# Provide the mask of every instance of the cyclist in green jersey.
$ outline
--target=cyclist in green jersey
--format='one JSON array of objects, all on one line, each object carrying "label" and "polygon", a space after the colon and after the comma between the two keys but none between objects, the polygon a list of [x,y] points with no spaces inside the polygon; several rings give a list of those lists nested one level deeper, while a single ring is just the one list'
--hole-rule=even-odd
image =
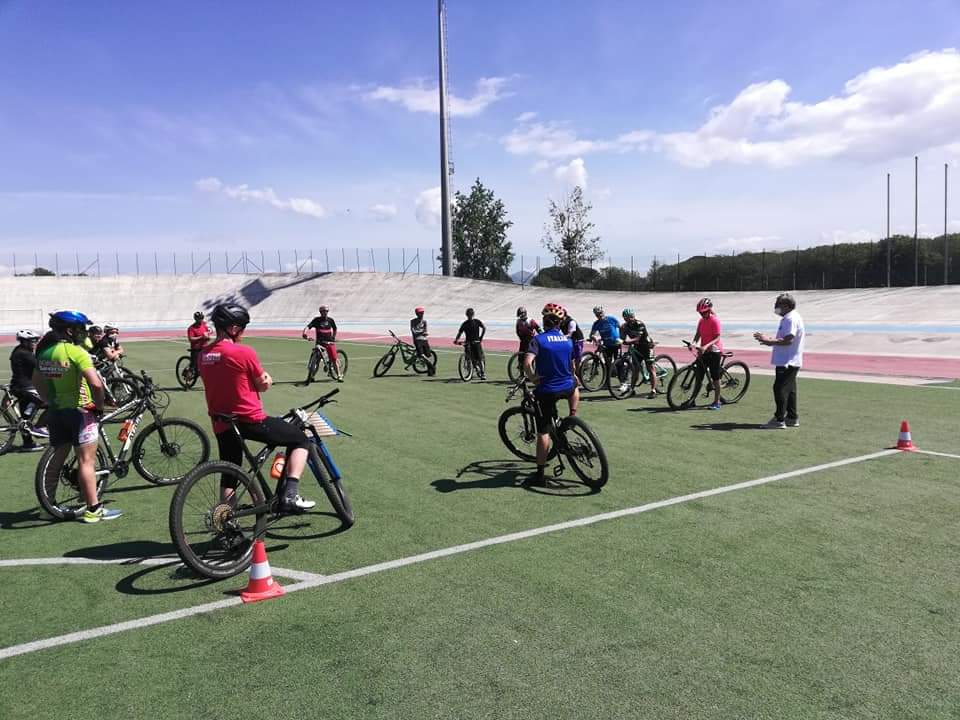
[{"label": "cyclist in green jersey", "polygon": [[[639,367],[645,366],[650,378],[651,389],[646,398],[654,399],[658,393],[657,384],[657,377],[654,366],[653,346],[655,346],[644,323],[638,320],[632,308],[623,308],[622,315],[624,322],[619,330],[624,344],[632,354]],[[629,388],[630,379],[624,374],[627,368],[621,368],[621,392],[626,392]]]},{"label": "cyclist in green jersey", "polygon": [[96,451],[98,443],[98,417],[102,414],[104,405],[104,389],[89,354],[82,346],[90,320],[83,313],[65,309],[51,314],[49,324],[51,331],[42,340],[37,349],[37,367],[33,374],[34,385],[49,408],[47,417],[51,446],[55,447],[59,457],[65,458],[72,445],[77,461],[77,476],[86,508],[77,518],[86,523],[94,523],[119,517],[123,513],[115,509],[106,509],[97,497],[95,471]]}]

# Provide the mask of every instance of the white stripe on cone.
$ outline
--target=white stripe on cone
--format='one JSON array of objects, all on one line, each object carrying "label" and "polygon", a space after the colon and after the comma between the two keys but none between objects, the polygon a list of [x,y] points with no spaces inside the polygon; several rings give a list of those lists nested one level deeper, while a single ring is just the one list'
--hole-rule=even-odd
[{"label": "white stripe on cone", "polygon": [[272,576],[270,567],[268,562],[251,564],[250,579],[255,580],[268,579],[268,585],[272,584]]}]

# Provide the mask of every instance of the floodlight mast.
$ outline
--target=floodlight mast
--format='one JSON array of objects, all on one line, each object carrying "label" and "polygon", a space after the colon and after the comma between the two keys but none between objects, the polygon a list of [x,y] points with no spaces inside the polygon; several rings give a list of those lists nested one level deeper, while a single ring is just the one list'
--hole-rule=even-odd
[{"label": "floodlight mast", "polygon": [[441,162],[441,229],[442,235],[441,254],[442,276],[452,276],[451,237],[451,224],[449,194],[449,178],[450,172],[448,152],[447,85],[446,58],[446,12],[444,0],[438,0],[439,60],[439,99]]}]

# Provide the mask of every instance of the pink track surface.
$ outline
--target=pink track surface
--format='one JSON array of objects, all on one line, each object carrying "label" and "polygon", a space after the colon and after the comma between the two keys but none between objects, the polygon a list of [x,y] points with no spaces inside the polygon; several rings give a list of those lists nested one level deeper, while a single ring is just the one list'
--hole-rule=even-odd
[{"label": "pink track surface", "polygon": [[[921,378],[960,378],[960,359],[911,356],[883,356],[846,353],[808,353],[804,354],[804,370],[819,372],[859,374]],[[182,340],[186,350],[186,341],[178,331],[162,330],[158,331],[130,331],[124,335],[124,340],[145,339],[161,339]],[[769,368],[770,350],[735,350],[736,358],[744,361],[752,367]],[[339,339],[346,341],[363,341],[386,345],[393,341],[389,336],[369,333],[339,332]],[[291,328],[271,330],[258,329],[247,331],[249,336],[299,337],[301,331]],[[516,340],[490,339],[483,341],[488,350],[515,351],[518,345]],[[679,365],[683,365],[691,354],[684,348],[658,346],[656,351],[670,354]],[[451,339],[433,337],[430,343],[436,347],[454,347]],[[13,336],[0,336],[0,344],[14,344],[15,340]]]}]

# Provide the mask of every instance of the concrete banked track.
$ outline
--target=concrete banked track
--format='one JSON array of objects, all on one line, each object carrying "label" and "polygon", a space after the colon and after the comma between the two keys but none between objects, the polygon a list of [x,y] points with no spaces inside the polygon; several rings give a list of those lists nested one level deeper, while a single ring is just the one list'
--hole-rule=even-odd
[{"label": "concrete banked track", "polygon": [[[491,347],[512,348],[516,306],[525,305],[534,316],[545,302],[560,302],[586,325],[592,321],[592,307],[598,303],[617,316],[624,306],[634,307],[663,347],[675,352],[681,338],[689,338],[697,318],[694,307],[700,294],[603,292],[536,288],[436,276],[417,276],[383,273],[303,274],[160,276],[90,278],[20,277],[0,278],[4,302],[0,312],[0,335],[9,343],[11,333],[24,326],[42,330],[48,312],[61,308],[80,308],[97,322],[119,325],[125,336],[181,336],[195,309],[208,310],[218,302],[229,299],[250,307],[254,330],[288,334],[304,326],[321,302],[329,305],[344,337],[370,338],[381,342],[388,329],[404,334],[414,306],[425,305],[434,343],[447,344],[463,317],[464,308],[471,305],[488,327]],[[808,328],[806,368],[819,371],[940,378],[960,378],[960,286],[949,287],[803,291],[793,293]],[[769,353],[751,340],[753,330],[772,331],[777,325],[772,309],[775,292],[713,293],[714,304],[723,323],[725,344],[754,365],[765,366]]]}]

